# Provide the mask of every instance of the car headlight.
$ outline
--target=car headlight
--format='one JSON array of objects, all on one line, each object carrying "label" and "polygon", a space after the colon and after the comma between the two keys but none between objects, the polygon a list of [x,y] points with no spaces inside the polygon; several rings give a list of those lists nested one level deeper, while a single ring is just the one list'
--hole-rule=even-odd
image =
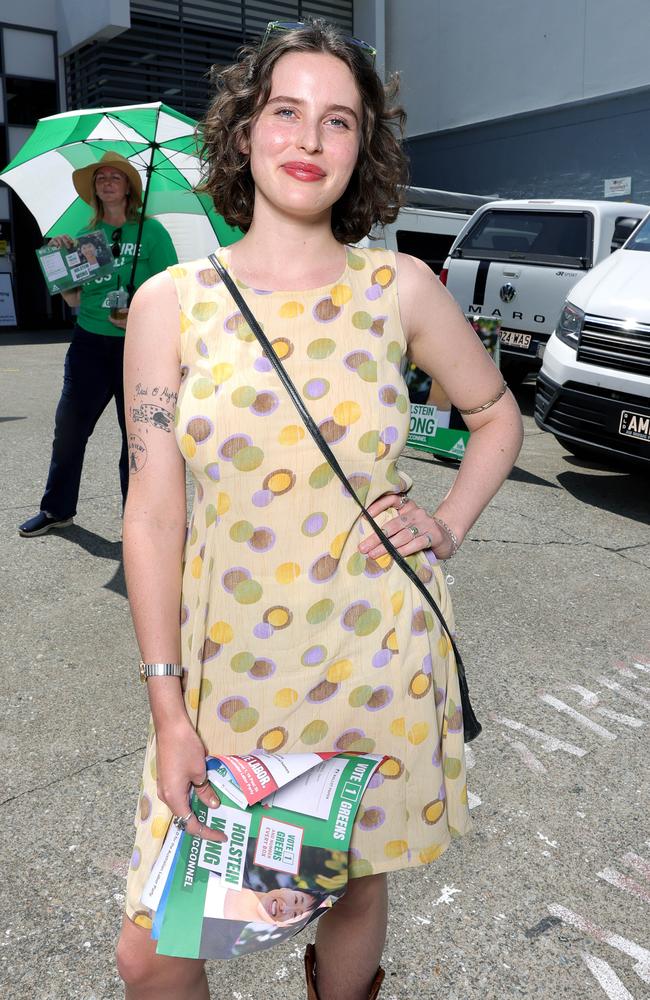
[{"label": "car headlight", "polygon": [[575,349],[577,349],[582,328],[584,322],[585,314],[582,310],[567,301],[560,316],[555,332],[558,338],[567,345]]}]

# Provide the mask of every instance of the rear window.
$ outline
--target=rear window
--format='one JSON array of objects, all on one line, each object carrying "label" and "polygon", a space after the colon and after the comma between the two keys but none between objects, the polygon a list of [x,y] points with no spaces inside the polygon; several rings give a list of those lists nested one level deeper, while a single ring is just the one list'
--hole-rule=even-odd
[{"label": "rear window", "polygon": [[630,250],[650,251],[650,216],[649,214],[639,226],[625,245],[625,249]]},{"label": "rear window", "polygon": [[524,259],[546,264],[560,264],[586,268],[591,265],[590,256],[592,219],[588,213],[554,212],[515,210],[491,210],[482,214],[474,226],[470,229],[454,252],[454,257],[460,257],[508,260],[520,260]]}]

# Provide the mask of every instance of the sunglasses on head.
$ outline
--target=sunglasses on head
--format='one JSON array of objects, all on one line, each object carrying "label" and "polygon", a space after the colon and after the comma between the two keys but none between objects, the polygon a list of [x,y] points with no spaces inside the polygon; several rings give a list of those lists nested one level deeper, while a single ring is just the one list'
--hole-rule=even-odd
[{"label": "sunglasses on head", "polygon": [[111,236],[112,241],[111,250],[113,258],[117,259],[121,253],[122,226],[114,230]]},{"label": "sunglasses on head", "polygon": [[[310,26],[309,23],[301,21],[270,21],[267,26],[260,48],[263,49],[269,40],[275,33],[284,32],[302,29]],[[377,50],[367,42],[353,36],[345,35],[345,40],[359,48],[370,61],[371,65],[374,65]]]}]

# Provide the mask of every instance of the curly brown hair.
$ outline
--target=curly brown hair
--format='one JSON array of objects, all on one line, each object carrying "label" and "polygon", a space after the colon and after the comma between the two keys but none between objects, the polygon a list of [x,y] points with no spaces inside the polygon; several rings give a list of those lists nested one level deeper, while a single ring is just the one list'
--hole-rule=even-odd
[{"label": "curly brown hair", "polygon": [[243,47],[236,63],[225,68],[212,67],[211,80],[216,89],[216,95],[202,123],[203,139],[201,155],[205,168],[205,178],[199,190],[212,196],[216,209],[230,225],[248,231],[253,217],[254,185],[247,154],[240,151],[247,148],[251,125],[270,96],[273,69],[278,60],[288,52],[315,52],[333,55],[348,66],[357,84],[363,109],[359,157],[347,188],[332,210],[332,228],[335,238],[342,243],[354,243],[366,236],[374,225],[392,222],[397,216],[408,177],[407,161],[401,145],[406,116],[402,108],[394,104],[399,82],[396,74],[384,85],[361,48],[345,36],[337,26],[315,20],[303,26],[279,33],[258,47]]}]

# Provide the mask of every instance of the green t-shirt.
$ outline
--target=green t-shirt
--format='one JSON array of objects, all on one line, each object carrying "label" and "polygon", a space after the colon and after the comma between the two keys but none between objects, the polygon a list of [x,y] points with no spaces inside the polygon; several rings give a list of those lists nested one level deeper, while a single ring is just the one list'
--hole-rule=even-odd
[{"label": "green t-shirt", "polygon": [[[123,338],[126,332],[109,322],[110,307],[106,301],[109,292],[114,291],[120,287],[127,288],[130,281],[139,223],[135,221],[123,223],[121,239],[121,255],[115,260],[113,272],[81,286],[80,307],[77,319],[80,326],[89,332]],[[153,218],[146,218],[142,227],[141,242],[133,283],[136,289],[150,277],[178,262],[177,254],[169,234],[162,224]],[[96,226],[84,228],[83,232],[99,229],[105,232],[108,244],[112,244],[112,234],[117,227],[100,221]]]}]

